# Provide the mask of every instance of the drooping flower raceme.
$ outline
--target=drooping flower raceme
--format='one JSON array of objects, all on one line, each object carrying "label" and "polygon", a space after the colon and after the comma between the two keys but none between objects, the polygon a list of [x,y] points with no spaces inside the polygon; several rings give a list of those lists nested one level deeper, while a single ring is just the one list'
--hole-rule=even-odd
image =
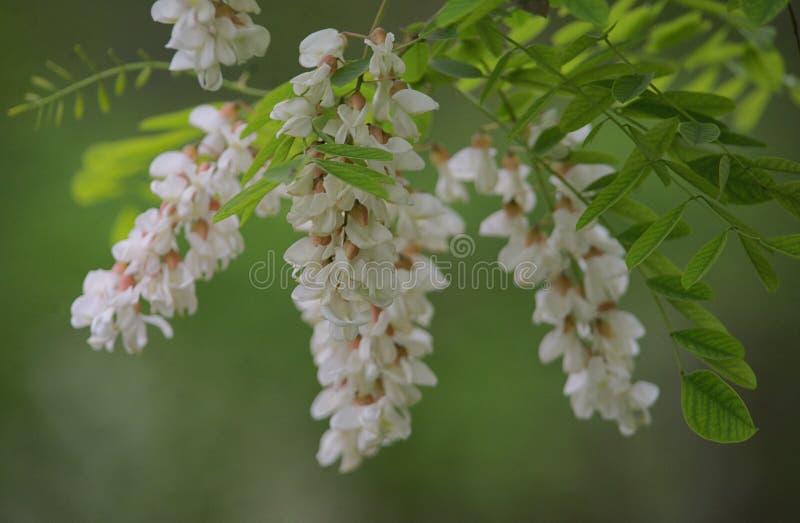
[{"label": "drooping flower raceme", "polygon": [[[558,175],[550,176],[550,182],[555,188],[555,208],[552,214],[553,227],[548,235],[539,224],[531,226],[527,216],[535,204],[535,195],[527,179],[531,169],[511,154],[505,157],[491,191],[503,197],[503,208],[485,219],[479,228],[482,235],[508,238],[508,242],[499,253],[499,262],[514,275],[516,284],[531,289],[542,282],[549,283],[536,292],[536,306],[532,321],[553,325],[553,329],[540,342],[539,357],[545,364],[561,357],[563,370],[569,375],[564,388],[577,418],[589,418],[597,411],[605,419],[616,421],[622,434],[631,435],[641,426],[650,423],[649,408],[658,397],[658,387],[652,383],[632,380],[634,358],[639,352],[638,340],[644,335],[644,327],[633,314],[619,309],[617,305],[627,288],[628,275],[623,248],[602,225],[595,223],[577,231],[576,223],[586,207],[583,201],[593,195],[585,190],[596,180],[614,170],[606,165],[576,165],[557,163],[550,166]],[[479,192],[487,192],[492,170],[485,138],[473,139],[472,146],[453,157],[448,165],[451,171],[480,184]],[[566,151],[582,142],[588,133],[588,127],[567,135],[558,146]],[[556,124],[554,113],[546,113],[547,122],[532,126],[530,136],[538,136],[543,128]]]},{"label": "drooping flower raceme", "polygon": [[[424,252],[446,249],[449,237],[464,230],[461,219],[432,195],[409,191],[402,172],[423,169],[424,163],[410,143],[419,135],[409,115],[435,109],[439,106],[427,95],[410,89],[396,77],[403,72],[400,59],[392,52],[393,35],[377,31],[367,43],[374,49],[372,74],[394,91],[379,115],[376,109],[381,95],[379,85],[370,103],[360,91],[333,109],[329,77],[341,61],[343,40],[336,30],[326,29],[310,35],[300,46],[300,65],[316,68],[292,80],[296,97],[276,105],[271,118],[285,122],[279,133],[301,138],[316,133],[328,142],[380,149],[390,152],[392,160],[367,160],[366,166],[386,177],[387,200],[346,183],[314,162],[304,167],[286,189],[293,202],[286,219],[298,230],[309,233],[286,250],[285,260],[294,267],[298,285],[292,296],[305,321],[313,326],[311,346],[322,390],[312,404],[311,413],[315,419],[331,418],[329,429],[323,434],[317,457],[323,466],[339,461],[339,470],[348,472],[383,446],[410,436],[410,406],[421,398],[417,386],[434,386],[437,378],[421,359],[433,350],[431,336],[425,331],[433,312],[425,293],[444,287],[444,278]],[[327,110],[324,129],[314,129],[312,121]],[[402,105],[393,98],[402,92],[403,101]],[[335,156],[325,161],[348,162]],[[307,154],[320,158],[324,155],[311,151]],[[392,135],[383,128],[391,124]]]},{"label": "drooping flower raceme", "polygon": [[[238,108],[233,104],[226,104],[219,110],[209,106],[200,106],[191,113],[190,122],[207,133],[199,145],[161,154],[150,165],[151,191],[162,200],[160,207],[149,209],[138,216],[127,238],[116,243],[111,250],[115,262],[110,270],[99,269],[89,272],[84,282],[83,293],[72,303],[72,325],[77,328],[89,327],[91,334],[87,342],[94,348],[112,350],[119,336],[129,354],[140,352],[147,343],[147,325],[157,326],[167,338],[173,335],[167,319],[177,314],[192,314],[198,309],[194,283],[200,279],[209,279],[242,251],[243,243],[237,218],[232,216],[214,224],[214,215],[221,205],[241,190],[239,176],[248,169],[253,157],[250,147],[253,138],[242,138],[243,123],[238,120]],[[182,253],[178,238],[182,238],[189,247]],[[274,203],[266,209],[277,213]]]},{"label": "drooping flower raceme", "polygon": [[255,56],[264,56],[270,41],[270,34],[266,28],[253,23],[250,14],[258,14],[261,10],[255,0],[156,0],[151,9],[152,19],[158,22],[173,25],[171,37],[165,46],[176,51],[170,65],[170,71],[195,70],[202,88],[214,91],[221,87],[223,80],[221,65],[230,66],[243,63]]}]

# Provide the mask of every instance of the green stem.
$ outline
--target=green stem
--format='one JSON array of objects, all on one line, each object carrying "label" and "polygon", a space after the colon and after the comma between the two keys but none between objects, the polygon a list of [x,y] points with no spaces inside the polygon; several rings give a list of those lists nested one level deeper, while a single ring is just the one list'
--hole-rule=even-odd
[{"label": "green stem", "polygon": [[[26,103],[8,110],[13,116],[44,107],[75,92],[79,91],[101,81],[116,76],[121,73],[144,70],[144,69],[169,70],[169,62],[147,60],[122,64],[110,68],[96,73],[80,80],[37,100]],[[239,84],[225,79],[222,86],[227,90],[249,96],[262,97],[266,95],[268,91]],[[190,71],[185,72],[189,74],[194,74]]]}]

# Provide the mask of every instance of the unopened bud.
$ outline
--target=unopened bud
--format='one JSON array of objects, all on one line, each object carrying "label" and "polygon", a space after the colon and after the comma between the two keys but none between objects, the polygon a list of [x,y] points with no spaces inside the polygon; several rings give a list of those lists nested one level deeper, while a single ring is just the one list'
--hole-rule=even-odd
[{"label": "unopened bud", "polygon": [[490,136],[484,133],[480,132],[473,135],[471,139],[471,145],[473,148],[488,149],[492,147],[492,141]]},{"label": "unopened bud", "polygon": [[402,90],[407,89],[409,88],[408,84],[404,81],[395,81],[391,87],[389,93],[390,96],[392,96],[396,93]]},{"label": "unopened bud", "polygon": [[352,350],[357,350],[359,347],[362,337],[361,335],[357,335],[350,343],[349,346]]},{"label": "unopened bud", "polygon": [[211,198],[209,202],[209,211],[214,212],[218,210],[221,206],[220,201],[215,198]]},{"label": "unopened bud", "polygon": [[127,263],[121,261],[117,261],[112,267],[111,271],[115,274],[118,275],[123,275],[127,267]]},{"label": "unopened bud", "polygon": [[329,235],[327,236],[311,236],[311,242],[313,246],[326,246],[330,244],[333,238]]},{"label": "unopened bud", "polygon": [[366,99],[361,92],[356,92],[351,95],[348,102],[350,107],[356,110],[360,111],[366,104]]},{"label": "unopened bud", "polygon": [[384,43],[386,39],[387,35],[386,31],[383,28],[377,27],[368,35],[368,39],[374,43],[379,45]]},{"label": "unopened bud", "polygon": [[433,144],[430,154],[431,160],[435,165],[441,165],[448,161],[450,157],[449,153],[445,147],[437,144]]},{"label": "unopened bud", "polygon": [[369,127],[369,133],[378,143],[382,144],[386,144],[391,136],[387,133],[380,127],[376,125],[370,124]]},{"label": "unopened bud", "polygon": [[182,153],[191,159],[196,161],[198,156],[197,148],[193,145],[187,145],[182,148]]},{"label": "unopened bud", "polygon": [[329,55],[325,55],[320,61],[319,66],[324,64],[330,68],[330,72],[331,76],[337,69],[338,65],[338,60],[335,56]]},{"label": "unopened bud", "polygon": [[191,232],[196,234],[200,236],[203,240],[207,240],[209,231],[209,226],[207,222],[203,220],[198,220],[192,225]]},{"label": "unopened bud", "polygon": [[523,212],[521,207],[513,200],[504,204],[503,208],[506,214],[510,217],[515,217],[519,216]]},{"label": "unopened bud", "polygon": [[519,169],[520,165],[519,159],[516,155],[508,153],[504,156],[502,162],[503,168],[510,171],[515,171]]},{"label": "unopened bud", "polygon": [[180,256],[177,252],[173,250],[168,253],[163,257],[163,261],[167,266],[170,271],[174,271],[177,267],[181,260]]},{"label": "unopened bud", "polygon": [[359,252],[359,248],[350,240],[346,240],[343,245],[344,250],[348,260],[352,260],[357,256]]},{"label": "unopened bud", "polygon": [[124,291],[129,288],[134,287],[136,283],[135,279],[129,275],[123,275],[118,283],[118,291]]},{"label": "unopened bud", "polygon": [[234,120],[238,118],[238,110],[234,102],[227,102],[222,105],[220,111],[220,115],[224,118],[228,120]]},{"label": "unopened bud", "polygon": [[356,202],[348,213],[350,217],[351,217],[358,221],[361,225],[366,227],[368,223],[369,213],[368,209],[364,205],[357,201]]}]

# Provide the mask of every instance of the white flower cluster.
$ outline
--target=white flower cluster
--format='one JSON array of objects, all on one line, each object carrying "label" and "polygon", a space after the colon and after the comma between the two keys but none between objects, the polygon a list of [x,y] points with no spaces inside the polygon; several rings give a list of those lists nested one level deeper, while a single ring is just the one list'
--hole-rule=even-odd
[{"label": "white flower cluster", "polygon": [[223,80],[221,65],[230,66],[243,63],[255,56],[264,56],[270,41],[270,35],[267,29],[254,23],[249,15],[261,12],[256,0],[156,0],[151,9],[151,15],[154,21],[174,25],[170,39],[165,47],[176,50],[170,65],[170,71],[195,70],[202,89],[217,90],[221,87]]},{"label": "white flower cluster", "polygon": [[[493,192],[503,197],[503,208],[485,219],[480,226],[481,235],[508,238],[508,243],[499,254],[499,261],[506,270],[514,273],[515,284],[525,288],[535,288],[541,281],[550,284],[537,291],[533,321],[555,326],[541,341],[538,353],[542,362],[547,363],[561,357],[563,369],[568,375],[564,390],[578,419],[590,418],[596,410],[605,419],[616,421],[622,434],[631,436],[639,426],[650,423],[649,407],[657,400],[659,392],[657,385],[643,381],[633,382],[634,357],[639,353],[638,340],[646,331],[634,314],[618,309],[617,304],[628,287],[628,273],[624,258],[625,250],[604,226],[594,223],[576,232],[576,224],[586,207],[573,189],[586,198],[592,195],[585,190],[597,179],[612,172],[612,167],[604,165],[575,165],[558,163],[551,166],[560,176],[551,176],[549,181],[556,187],[556,205],[552,216],[553,228],[549,235],[538,226],[530,224],[527,215],[535,206],[535,194],[526,179],[532,170],[511,153],[503,159],[503,168],[498,170],[493,161],[494,152],[487,135],[474,136],[472,146],[456,154],[447,162],[440,158],[440,194],[457,198],[464,194],[458,180],[473,180],[479,193]],[[557,147],[567,149],[583,142],[589,130],[585,128],[566,136]],[[549,112],[544,118],[549,122],[532,127],[529,140],[532,147],[542,129],[554,123],[555,115]]]},{"label": "white flower cluster", "polygon": [[[403,63],[392,51],[393,35],[377,30],[367,43],[374,49],[371,74],[380,82],[371,103],[358,91],[336,108],[321,133],[334,142],[387,150],[394,155],[391,161],[368,161],[366,166],[390,178],[388,202],[349,184],[311,163],[301,170],[286,190],[293,200],[287,219],[296,229],[309,233],[286,250],[285,260],[293,266],[299,283],[292,296],[305,321],[314,326],[311,347],[323,389],[312,404],[311,413],[316,420],[330,417],[330,428],[322,435],[317,460],[325,466],[340,460],[339,470],[350,471],[382,447],[408,437],[411,431],[409,407],[422,397],[417,387],[435,385],[436,377],[421,359],[432,351],[431,335],[425,330],[434,311],[425,294],[444,286],[444,279],[423,250],[446,250],[449,237],[464,230],[461,218],[431,195],[408,191],[402,172],[424,169],[424,161],[414,151],[411,143],[419,133],[408,115],[439,107],[430,97],[407,87],[395,77],[403,72]],[[303,138],[313,134],[312,120],[335,103],[329,78],[342,59],[344,37],[331,28],[310,35],[300,45],[300,64],[316,68],[291,80],[297,97],[276,105],[271,118],[285,122],[279,133]],[[391,124],[394,137],[385,132],[380,123]],[[329,159],[346,163],[344,158]]]},{"label": "white flower cluster", "polygon": [[[162,201],[160,208],[152,208],[139,215],[127,238],[116,243],[111,250],[116,263],[110,270],[95,270],[88,273],[83,285],[83,294],[73,302],[71,309],[73,328],[90,327],[89,344],[94,348],[112,350],[119,335],[128,353],[139,353],[147,343],[147,324],[157,326],[167,338],[172,336],[172,330],[166,319],[178,314],[193,314],[197,307],[195,280],[210,279],[217,270],[222,269],[244,249],[236,216],[214,223],[213,218],[218,208],[240,190],[239,176],[249,168],[253,158],[250,146],[256,135],[244,138],[240,135],[245,125],[238,118],[238,108],[233,104],[226,104],[219,110],[211,106],[200,106],[190,114],[190,123],[207,133],[199,145],[159,155],[150,165],[151,189]],[[276,213],[279,208],[278,195],[272,195],[260,203],[259,214]],[[181,256],[178,239],[181,235],[189,249]],[[143,301],[148,304],[147,314],[142,309]]]}]

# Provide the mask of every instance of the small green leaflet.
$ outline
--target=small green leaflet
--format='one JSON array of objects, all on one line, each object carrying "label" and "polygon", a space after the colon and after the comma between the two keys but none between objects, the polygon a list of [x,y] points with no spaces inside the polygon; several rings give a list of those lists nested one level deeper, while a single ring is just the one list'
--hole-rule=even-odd
[{"label": "small green leaflet", "polygon": [[239,213],[247,217],[263,198],[268,193],[276,187],[288,179],[300,163],[300,159],[297,159],[266,171],[261,179],[244,189],[223,205],[217,212],[214,217],[214,223]]},{"label": "small green leaflet", "polygon": [[536,99],[533,103],[519,119],[514,127],[508,134],[508,138],[511,139],[524,129],[526,129],[532,120],[536,117],[555,94],[558,90],[556,88],[552,88],[544,94]]},{"label": "small green leaflet", "polygon": [[136,77],[134,85],[136,89],[140,89],[145,86],[148,81],[152,73],[152,68],[148,67],[142,69],[140,73]]},{"label": "small green leaflet", "polygon": [[720,235],[713,238],[701,247],[692,257],[687,265],[682,277],[682,284],[684,288],[688,288],[704,277],[722,253],[727,243],[727,230]]},{"label": "small green leaflet", "polygon": [[347,63],[336,71],[331,78],[331,82],[335,85],[340,87],[346,85],[350,82],[358,77],[368,69],[369,65],[369,59],[365,58],[352,61]]},{"label": "small green leaflet", "polygon": [[330,156],[336,156],[354,159],[370,160],[389,161],[393,160],[393,155],[388,151],[376,148],[355,146],[346,144],[322,144],[314,146],[314,149]]},{"label": "small green leaflet", "polygon": [[714,297],[712,289],[703,282],[698,282],[686,290],[682,285],[680,275],[662,275],[647,280],[646,285],[655,292],[668,298],[678,300],[710,300]]},{"label": "small green leaflet", "polygon": [[769,170],[789,173],[800,174],[800,163],[788,159],[773,157],[763,157],[755,160],[754,164],[758,167]]},{"label": "small green leaflet", "polygon": [[335,176],[343,181],[383,199],[388,199],[389,195],[385,185],[390,185],[395,183],[395,179],[361,165],[321,159],[313,159],[314,163],[327,172]]},{"label": "small green leaflet", "polygon": [[777,274],[769,260],[766,256],[758,242],[741,234],[738,234],[740,241],[746,253],[757,273],[760,280],[769,293],[777,290],[779,283]]},{"label": "small green leaflet", "polygon": [[580,19],[586,21],[598,26],[603,26],[608,22],[609,10],[608,3],[604,0],[562,0],[562,4],[571,14]]},{"label": "small green leaflet", "polygon": [[502,55],[488,77],[480,97],[480,103],[483,104],[490,95],[494,92],[497,87],[499,79],[507,64],[516,49],[511,49]]},{"label": "small green leaflet", "polygon": [[683,213],[687,203],[685,202],[660,218],[647,228],[644,232],[634,243],[631,247],[626,256],[626,262],[630,271],[646,259],[669,235],[681,219]]},{"label": "small green leaflet", "polygon": [[750,366],[742,359],[715,360],[703,359],[704,362],[712,369],[733,383],[747,389],[754,390],[757,386],[757,380],[754,372]]},{"label": "small green leaflet", "polygon": [[563,113],[561,118],[560,127],[565,133],[576,130],[591,122],[609,108],[614,102],[610,90],[603,87],[591,85],[587,85],[582,88],[583,94],[577,96],[568,104]]},{"label": "small green leaflet", "polygon": [[124,72],[120,72],[117,77],[115,83],[114,91],[116,96],[120,96],[124,93],[126,85],[126,76]]},{"label": "small green leaflet", "polygon": [[800,258],[800,234],[793,234],[768,238],[763,242],[768,246],[789,257]]},{"label": "small green leaflet", "polygon": [[241,136],[246,136],[258,130],[270,121],[269,116],[276,104],[291,97],[293,93],[293,86],[289,81],[274,88],[257,103],[247,119],[248,123],[244,130],[242,131]]},{"label": "small green leaflet", "polygon": [[746,406],[737,393],[714,372],[706,370],[697,370],[682,377],[681,405],[684,417],[689,427],[701,437],[719,443],[734,443],[748,440],[756,433],[757,429]]},{"label": "small green leaflet", "polygon": [[621,103],[625,103],[637,97],[647,89],[654,76],[654,72],[645,75],[637,74],[621,76],[614,81],[611,91],[615,100]]},{"label": "small green leaflet", "polygon": [[475,67],[469,64],[446,57],[440,57],[433,60],[429,63],[430,68],[443,74],[457,78],[479,78],[483,77],[483,73]]},{"label": "small green leaflet", "polygon": [[430,46],[425,42],[420,42],[410,47],[402,56],[402,58],[406,66],[406,71],[403,79],[410,83],[415,83],[420,81],[423,77],[426,71],[430,53]]},{"label": "small green leaflet", "polygon": [[677,300],[668,300],[672,307],[677,311],[685,318],[697,326],[702,328],[711,329],[723,332],[728,331],[719,319],[697,302]]},{"label": "small green leaflet", "polygon": [[100,82],[98,83],[97,92],[98,106],[102,113],[108,113],[110,110],[110,104],[109,99],[106,88],[104,83]]},{"label": "small green leaflet", "polygon": [[742,359],[745,354],[744,348],[738,340],[728,334],[713,329],[697,328],[674,331],[671,334],[674,340],[694,354],[703,358],[712,360]]},{"label": "small green leaflet", "polygon": [[[242,177],[242,183],[246,183],[256,174],[258,170],[262,168],[270,158],[272,158],[279,149],[285,149],[290,148],[294,138],[288,135],[284,135],[279,138],[273,139],[260,149],[250,166],[248,170]],[[289,142],[288,146],[285,145],[281,147],[285,142]]]},{"label": "small green leaflet", "polygon": [[759,26],[767,23],[783,10],[786,7],[788,0],[746,0],[739,3],[748,19],[755,25]]},{"label": "small green leaflet", "polygon": [[706,143],[711,143],[715,141],[719,138],[721,132],[719,128],[716,124],[708,122],[693,122],[682,122],[679,126],[678,130],[681,135],[688,142],[693,145],[698,145]]}]

